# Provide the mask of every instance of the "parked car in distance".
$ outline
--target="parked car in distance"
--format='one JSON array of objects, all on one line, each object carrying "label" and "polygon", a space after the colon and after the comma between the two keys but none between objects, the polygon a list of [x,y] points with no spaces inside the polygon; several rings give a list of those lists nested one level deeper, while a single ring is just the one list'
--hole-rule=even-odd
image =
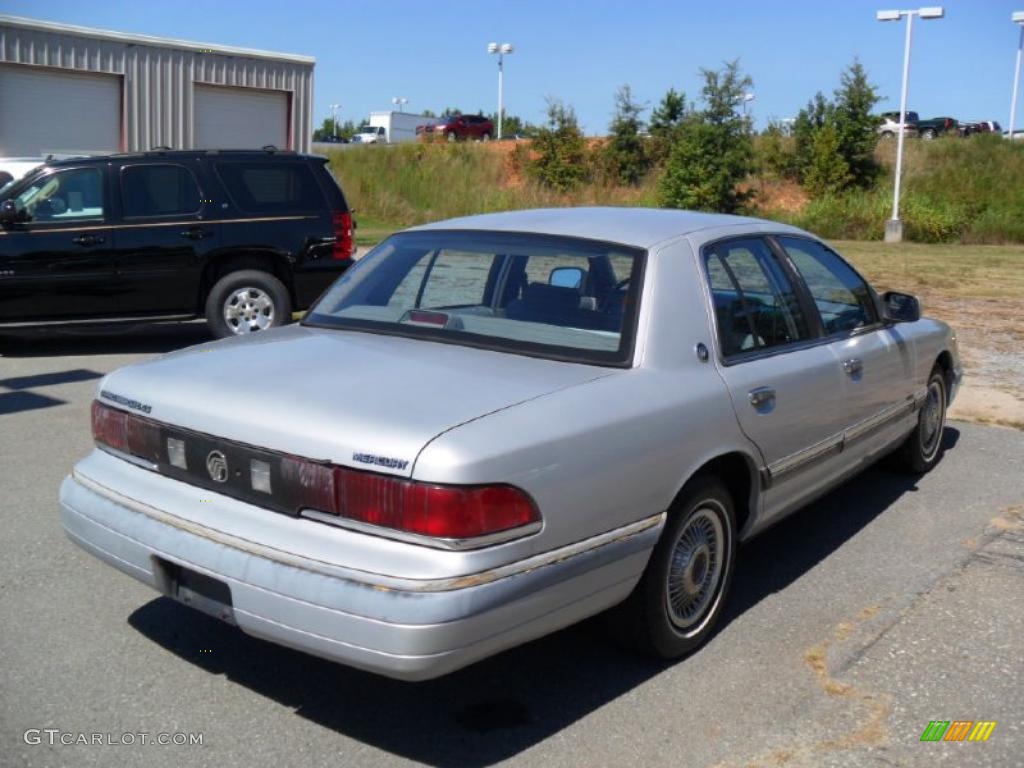
[{"label": "parked car in distance", "polygon": [[2,190],[0,205],[0,327],[205,317],[216,336],[242,335],[290,322],[293,309],[304,309],[352,263],[354,222],[340,187],[325,167],[326,157],[275,151],[164,151],[110,155],[48,162]]},{"label": "parked car in distance", "polygon": [[416,128],[417,135],[429,137],[442,137],[449,141],[462,140],[474,140],[487,141],[494,137],[495,133],[493,124],[491,120],[481,115],[456,115],[444,119],[434,125],[421,125]]},{"label": "parked car in distance", "polygon": [[329,134],[322,137],[318,140],[318,143],[330,143],[345,144],[350,143],[348,139],[344,137],[331,134]]},{"label": "parked car in distance", "polygon": [[[894,138],[899,134],[900,114],[898,110],[894,112],[888,112],[880,114],[880,123],[876,130],[880,137],[885,139]],[[907,111],[903,134],[907,137],[915,137],[919,134],[917,126],[919,121],[918,113],[911,111]]]},{"label": "parked car in distance", "polygon": [[925,140],[931,140],[947,133],[957,133],[959,130],[959,124],[956,119],[949,117],[936,117],[934,118],[917,120],[917,129],[919,137]]},{"label": "parked car in distance", "polygon": [[1002,131],[1001,125],[996,121],[977,121],[978,122],[969,123],[969,134],[982,133],[1001,133]]},{"label": "parked car in distance", "polygon": [[[614,607],[613,625],[653,655],[676,658],[706,641],[723,610],[740,543],[887,454],[912,473],[925,472],[941,459],[945,413],[963,374],[954,335],[946,324],[921,317],[917,299],[895,291],[879,296],[851,266],[818,238],[788,225],[750,218],[639,208],[571,208],[512,212],[449,220],[396,233],[363,258],[322,296],[300,324],[251,338],[199,346],[112,372],[100,382],[92,411],[96,446],[60,487],[61,521],[70,538],[89,552],[164,594],[236,624],[247,633],[384,675],[413,680],[435,677]],[[232,382],[257,371],[260,383],[240,396]]]}]

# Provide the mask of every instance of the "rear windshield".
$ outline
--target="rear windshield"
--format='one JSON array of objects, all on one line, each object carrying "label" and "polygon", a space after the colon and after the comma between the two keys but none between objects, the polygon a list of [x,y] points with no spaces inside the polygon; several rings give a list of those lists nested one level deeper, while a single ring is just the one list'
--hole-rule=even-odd
[{"label": "rear windshield", "polygon": [[308,325],[404,336],[515,353],[605,365],[625,366],[631,363],[645,251],[625,246],[581,239],[516,233],[436,230],[393,235],[348,270],[312,308],[303,323]]},{"label": "rear windshield", "polygon": [[324,201],[318,185],[308,165],[303,162],[222,162],[216,164],[216,171],[236,205],[243,211],[254,213],[289,213],[319,211],[324,207]]}]

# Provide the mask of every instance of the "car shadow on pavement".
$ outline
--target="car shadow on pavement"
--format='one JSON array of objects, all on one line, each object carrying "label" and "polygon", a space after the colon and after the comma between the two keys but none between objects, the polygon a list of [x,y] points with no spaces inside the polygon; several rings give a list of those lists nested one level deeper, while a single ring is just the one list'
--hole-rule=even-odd
[{"label": "car shadow on pavement", "polygon": [[[599,617],[501,654],[437,680],[421,683],[403,683],[356,670],[244,635],[240,631],[161,596],[135,611],[127,621],[138,632],[194,665],[246,687],[335,732],[390,753],[437,767],[489,766],[532,747],[676,664],[700,664],[699,654],[674,662],[655,661],[618,647],[606,636]],[[728,607],[717,632],[768,596],[800,578],[894,503],[902,494],[916,490],[915,478],[875,467],[858,477],[856,495],[842,487],[761,535],[742,549]],[[947,449],[956,442],[960,432],[948,426],[944,438]]]},{"label": "car shadow on pavement", "polygon": [[89,355],[163,353],[209,341],[213,338],[204,322],[176,322],[174,323],[119,324],[50,330],[0,331],[0,356],[14,358]]}]

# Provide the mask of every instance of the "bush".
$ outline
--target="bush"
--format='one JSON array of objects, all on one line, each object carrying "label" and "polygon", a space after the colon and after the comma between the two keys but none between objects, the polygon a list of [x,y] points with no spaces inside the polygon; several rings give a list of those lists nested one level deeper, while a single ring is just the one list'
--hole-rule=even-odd
[{"label": "bush", "polygon": [[614,117],[609,127],[610,135],[603,147],[604,163],[617,183],[637,185],[649,169],[649,161],[641,134],[643,123],[640,117],[644,107],[633,99],[631,88],[625,84],[616,94]]},{"label": "bush", "polygon": [[573,109],[556,100],[549,100],[547,110],[547,123],[537,131],[533,140],[533,147],[537,154],[531,165],[531,172],[541,183],[556,190],[564,192],[574,189],[587,179],[586,144]]},{"label": "bush", "polygon": [[797,160],[795,150],[795,143],[793,137],[786,134],[782,126],[775,122],[771,122],[762,134],[754,140],[754,171],[764,178],[769,180],[794,179],[798,177]]},{"label": "bush", "polygon": [[840,136],[834,125],[828,123],[814,133],[811,143],[808,163],[804,173],[804,182],[809,193],[815,197],[820,197],[840,194],[848,187],[853,178],[848,163],[840,152]]}]

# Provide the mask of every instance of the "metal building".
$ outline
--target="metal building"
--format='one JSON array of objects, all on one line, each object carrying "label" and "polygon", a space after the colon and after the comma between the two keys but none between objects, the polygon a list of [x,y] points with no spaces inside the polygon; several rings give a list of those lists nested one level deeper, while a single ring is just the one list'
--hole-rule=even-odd
[{"label": "metal building", "polygon": [[268,145],[308,152],[311,138],[314,58],[102,30],[0,15],[0,156],[31,156],[59,153],[147,150],[161,145],[173,148],[256,148]]}]

